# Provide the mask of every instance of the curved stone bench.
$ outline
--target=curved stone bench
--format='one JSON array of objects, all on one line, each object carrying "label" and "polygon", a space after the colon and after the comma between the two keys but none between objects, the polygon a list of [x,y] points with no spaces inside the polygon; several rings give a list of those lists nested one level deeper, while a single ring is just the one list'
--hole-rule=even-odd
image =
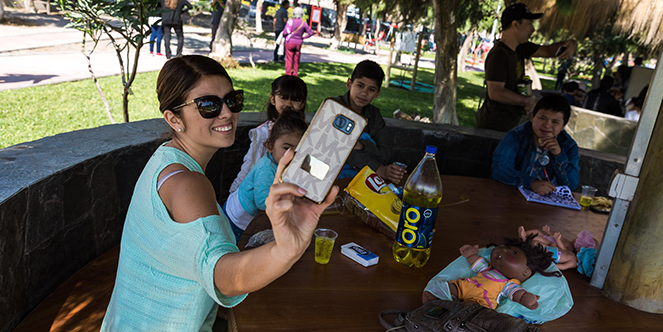
[{"label": "curved stone bench", "polygon": [[[50,293],[83,266],[119,243],[124,219],[136,180],[167,127],[162,119],[155,119],[71,132],[21,144],[0,150],[0,264],[0,331],[10,331]],[[437,159],[441,173],[479,177],[489,177],[492,153],[503,134],[490,130],[385,119],[391,133],[394,159],[406,163],[411,171],[423,156],[425,144],[438,146]],[[215,186],[219,200],[225,200],[227,192],[241,165],[242,159],[249,146],[248,139],[238,139],[232,147],[221,150],[212,159],[207,168],[207,175]],[[599,194],[605,195],[610,177],[615,169],[624,167],[625,157],[589,150],[581,149],[581,184],[590,184],[600,189]],[[246,138],[249,130],[264,121],[264,113],[241,113],[237,137]]]}]

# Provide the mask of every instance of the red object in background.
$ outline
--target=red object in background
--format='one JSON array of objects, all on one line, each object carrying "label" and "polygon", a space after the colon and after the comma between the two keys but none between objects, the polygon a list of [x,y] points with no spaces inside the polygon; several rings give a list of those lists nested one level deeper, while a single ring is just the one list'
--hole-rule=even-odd
[{"label": "red object in background", "polygon": [[320,25],[321,17],[322,7],[320,7],[312,6],[310,18],[309,26],[312,26],[312,23],[317,23],[316,34],[316,38],[319,34],[320,30]]}]

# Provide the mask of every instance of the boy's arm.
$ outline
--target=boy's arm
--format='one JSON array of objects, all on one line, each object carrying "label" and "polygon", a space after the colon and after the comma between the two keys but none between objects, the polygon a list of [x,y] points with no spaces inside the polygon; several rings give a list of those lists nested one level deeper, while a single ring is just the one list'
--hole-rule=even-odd
[{"label": "boy's arm", "polygon": [[521,143],[519,142],[517,133],[510,131],[501,139],[493,154],[492,165],[492,171],[491,178],[495,179],[508,185],[516,187],[523,185],[525,188],[530,189],[535,177],[524,172],[517,170],[515,163]]},{"label": "boy's arm", "polygon": [[557,185],[567,185],[572,191],[579,185],[579,158],[578,147],[575,142],[571,142],[567,148],[566,143],[561,152],[558,156],[552,158],[553,167],[555,171],[555,178]]},{"label": "boy's arm", "polygon": [[386,125],[379,111],[371,110],[369,115],[367,113],[368,123],[368,128],[367,132],[374,141],[360,139],[359,142],[363,145],[363,149],[359,150],[353,150],[349,157],[347,163],[359,170],[360,169],[367,165],[373,170],[377,172],[377,169],[388,161],[389,151],[389,138],[386,132],[385,127]]}]

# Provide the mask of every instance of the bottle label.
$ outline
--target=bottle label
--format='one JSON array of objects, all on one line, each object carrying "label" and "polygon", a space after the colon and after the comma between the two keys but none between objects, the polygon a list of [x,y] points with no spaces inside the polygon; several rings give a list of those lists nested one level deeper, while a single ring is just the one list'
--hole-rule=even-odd
[{"label": "bottle label", "polygon": [[412,205],[404,201],[398,226],[397,233],[397,240],[400,244],[411,248],[420,249],[425,249],[431,247],[437,212],[438,208],[424,208]]}]

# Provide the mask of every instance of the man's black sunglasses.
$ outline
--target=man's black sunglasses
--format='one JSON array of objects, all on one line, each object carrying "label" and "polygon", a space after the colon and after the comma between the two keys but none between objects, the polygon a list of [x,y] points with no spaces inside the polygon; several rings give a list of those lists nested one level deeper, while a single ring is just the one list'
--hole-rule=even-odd
[{"label": "man's black sunglasses", "polygon": [[224,99],[214,95],[203,96],[184,103],[173,108],[174,111],[193,103],[196,103],[200,115],[204,118],[213,118],[218,116],[221,112],[224,103],[226,104],[232,113],[238,113],[243,109],[244,103],[244,90],[233,90],[224,96]]}]

